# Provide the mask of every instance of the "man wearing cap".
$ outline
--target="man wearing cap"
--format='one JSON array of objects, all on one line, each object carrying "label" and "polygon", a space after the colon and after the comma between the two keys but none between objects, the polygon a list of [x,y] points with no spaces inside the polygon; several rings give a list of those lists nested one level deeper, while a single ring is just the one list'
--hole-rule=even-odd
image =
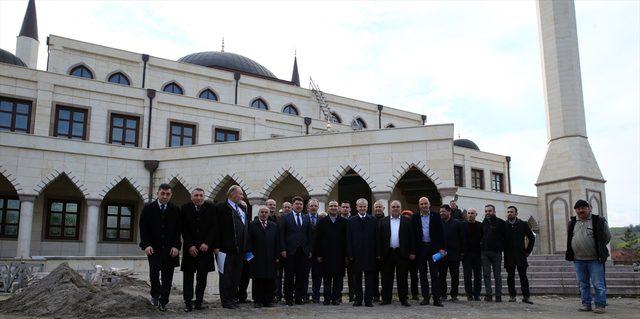
[{"label": "man wearing cap", "polygon": [[574,206],[576,216],[571,217],[568,227],[567,238],[567,245],[565,259],[573,262],[579,284],[582,306],[578,311],[592,311],[592,304],[591,283],[595,292],[595,306],[594,313],[605,313],[606,301],[605,263],[609,255],[607,244],[610,242],[611,236],[607,222],[605,218],[591,213],[592,208],[588,202],[584,200],[578,200]]}]

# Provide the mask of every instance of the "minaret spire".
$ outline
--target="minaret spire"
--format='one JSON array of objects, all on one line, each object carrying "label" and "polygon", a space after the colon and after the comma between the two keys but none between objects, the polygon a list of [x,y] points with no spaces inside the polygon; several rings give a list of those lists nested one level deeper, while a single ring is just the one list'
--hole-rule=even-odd
[{"label": "minaret spire", "polygon": [[29,0],[26,11],[19,34],[17,38],[16,49],[16,56],[22,60],[29,68],[37,68],[37,63],[39,43],[38,36],[37,20],[35,0]]},{"label": "minaret spire", "polygon": [[294,62],[292,75],[291,82],[293,82],[296,86],[300,87],[300,82],[298,70],[297,61],[297,51],[294,51]]}]

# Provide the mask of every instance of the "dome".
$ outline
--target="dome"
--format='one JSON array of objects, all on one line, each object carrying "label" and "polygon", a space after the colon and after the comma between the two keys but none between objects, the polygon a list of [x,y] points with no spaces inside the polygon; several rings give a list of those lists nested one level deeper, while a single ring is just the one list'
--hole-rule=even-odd
[{"label": "dome", "polygon": [[458,140],[454,140],[454,146],[457,146],[472,149],[480,151],[478,150],[480,150],[478,146],[472,141],[468,139],[456,139]]},{"label": "dome", "polygon": [[258,63],[248,58],[241,55],[227,52],[222,52],[208,51],[206,52],[202,52],[190,54],[179,59],[178,61],[213,68],[217,68],[240,72],[267,78],[278,79],[275,75],[265,67]]},{"label": "dome", "polygon": [[9,52],[2,49],[0,49],[0,63],[5,63],[25,67],[27,66],[22,60],[13,54]]}]

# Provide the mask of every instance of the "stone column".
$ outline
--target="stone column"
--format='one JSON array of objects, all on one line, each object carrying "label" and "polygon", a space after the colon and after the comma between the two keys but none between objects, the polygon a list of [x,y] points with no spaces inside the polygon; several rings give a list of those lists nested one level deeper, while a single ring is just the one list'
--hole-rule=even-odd
[{"label": "stone column", "polygon": [[87,202],[88,209],[87,210],[87,214],[85,232],[85,256],[97,256],[97,246],[99,230],[99,213],[100,209],[101,201],[96,199],[88,199]]},{"label": "stone column", "polygon": [[391,194],[391,192],[373,192],[372,194],[374,199],[374,203],[370,203],[372,212],[373,212],[373,205],[374,205],[376,201],[380,201],[383,204],[385,216],[389,216],[389,202]]},{"label": "stone column", "polygon": [[266,204],[266,200],[262,197],[259,197],[255,198],[248,198],[248,201],[251,205],[251,219],[256,218],[258,215],[260,206],[262,206]]},{"label": "stone column", "polygon": [[30,250],[31,238],[33,219],[33,213],[36,196],[32,195],[20,195],[20,216],[19,223],[18,242],[17,249],[16,258],[30,258]]}]

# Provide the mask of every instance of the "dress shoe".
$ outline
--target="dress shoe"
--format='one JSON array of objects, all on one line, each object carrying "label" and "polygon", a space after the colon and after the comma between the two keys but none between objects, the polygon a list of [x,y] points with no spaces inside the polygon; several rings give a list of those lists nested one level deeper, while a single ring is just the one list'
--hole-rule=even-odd
[{"label": "dress shoe", "polygon": [[320,302],[320,300],[318,299],[312,299],[311,302],[315,304],[321,303]]},{"label": "dress shoe", "polygon": [[406,301],[401,301],[401,305],[407,307],[411,306],[411,305],[408,301],[404,300]]},{"label": "dress shoe", "polygon": [[362,302],[358,301],[354,302],[353,305],[354,307],[358,307],[362,306]]},{"label": "dress shoe", "polygon": [[492,296],[490,295],[488,295],[484,297],[484,301],[488,302],[492,302],[493,300]]},{"label": "dress shoe", "polygon": [[291,300],[286,300],[286,302],[285,302],[287,306],[293,306],[294,304],[295,303]]},{"label": "dress shoe", "polygon": [[509,298],[508,302],[516,302],[516,298],[517,297],[513,296]]},{"label": "dress shoe", "polygon": [[194,309],[197,310],[203,310],[207,308],[208,307],[204,306],[202,301],[196,301],[194,304]]},{"label": "dress shoe", "polygon": [[149,301],[152,306],[157,307],[159,306],[159,299],[157,298],[151,297]]},{"label": "dress shoe", "polygon": [[420,299],[419,296],[420,295],[413,295],[412,298],[413,300],[418,301]]},{"label": "dress shoe", "polygon": [[474,301],[480,301],[480,297],[478,296],[474,296]]},{"label": "dress shoe", "polygon": [[495,302],[498,303],[502,302],[502,300],[501,296],[496,296],[495,298]]},{"label": "dress shoe", "polygon": [[166,305],[164,304],[159,304],[158,308],[161,312],[165,312],[166,310]]},{"label": "dress shoe", "polygon": [[324,300],[323,303],[323,305],[330,305],[331,303],[332,302],[328,300]]},{"label": "dress shoe", "polygon": [[300,299],[299,299],[295,301],[295,304],[298,305],[303,305],[304,303],[304,301]]},{"label": "dress shoe", "polygon": [[373,302],[380,302],[380,297],[378,296],[379,297],[374,297],[373,300]]},{"label": "dress shoe", "polygon": [[261,308],[264,306],[260,303],[254,303],[254,308]]},{"label": "dress shoe", "polygon": [[451,302],[457,302],[458,300],[458,298],[457,297],[453,297],[452,295],[451,300]]},{"label": "dress shoe", "polygon": [[240,304],[249,303],[253,302],[251,300],[247,299],[242,299],[237,302]]},{"label": "dress shoe", "polygon": [[434,298],[433,302],[433,306],[442,307],[443,307],[443,306],[442,302],[438,299],[436,299]]},{"label": "dress shoe", "polygon": [[523,298],[522,301],[523,303],[532,304],[534,303],[528,298]]},{"label": "dress shoe", "polygon": [[341,304],[342,303],[341,300],[334,300],[336,301],[332,301],[331,304],[335,306],[337,306]]},{"label": "dress shoe", "polygon": [[368,307],[373,307],[373,305],[372,301],[368,301],[370,302],[365,302],[365,306]]},{"label": "dress shoe", "polygon": [[269,308],[274,307],[274,304],[270,302],[266,303],[264,303],[263,306]]},{"label": "dress shoe", "polygon": [[184,310],[184,312],[189,312],[193,311],[193,307],[192,304],[186,304]]},{"label": "dress shoe", "polygon": [[385,300],[382,301],[378,304],[381,306],[392,304],[391,303],[391,301]]},{"label": "dress shoe", "polygon": [[430,301],[429,302],[429,298],[427,298],[423,299],[420,303],[420,305],[429,305]]},{"label": "dress shoe", "polygon": [[474,300],[472,296],[467,296],[467,301],[473,301]]}]

